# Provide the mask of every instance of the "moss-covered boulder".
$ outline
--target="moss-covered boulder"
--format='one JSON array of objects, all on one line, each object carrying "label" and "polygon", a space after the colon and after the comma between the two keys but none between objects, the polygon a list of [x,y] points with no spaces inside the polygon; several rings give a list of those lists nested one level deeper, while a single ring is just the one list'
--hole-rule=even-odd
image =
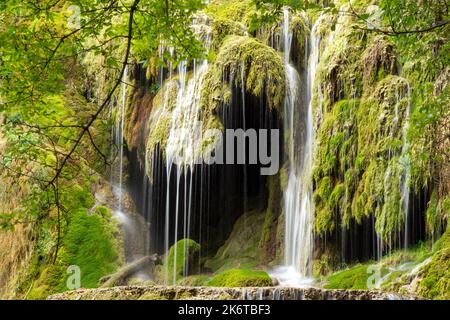
[{"label": "moss-covered boulder", "polygon": [[199,271],[199,261],[200,245],[192,239],[181,239],[169,249],[169,251],[162,264],[155,268],[155,280],[159,283],[174,283],[185,275],[194,274]]},{"label": "moss-covered boulder", "polygon": [[272,280],[268,274],[264,271],[259,270],[239,269],[231,269],[220,273],[216,275],[209,281],[207,283],[208,286],[225,287],[257,287],[272,286]]},{"label": "moss-covered boulder", "polygon": [[281,57],[275,50],[256,39],[245,36],[230,36],[225,39],[222,45],[213,64],[208,71],[205,77],[201,101],[204,110],[215,110],[223,103],[227,104],[231,96],[229,82],[223,82],[228,78],[232,84],[237,87],[243,87],[246,92],[257,97],[265,95],[270,109],[275,109],[283,106],[285,91],[285,69]]}]

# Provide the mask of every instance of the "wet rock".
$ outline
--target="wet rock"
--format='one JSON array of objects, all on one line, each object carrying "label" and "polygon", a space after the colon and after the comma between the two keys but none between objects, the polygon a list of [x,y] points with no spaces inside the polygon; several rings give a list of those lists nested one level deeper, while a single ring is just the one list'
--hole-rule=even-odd
[{"label": "wet rock", "polygon": [[203,287],[167,286],[156,286],[127,286],[107,288],[87,289],[81,289],[53,295],[48,297],[49,300],[143,300],[163,299],[161,300],[176,300],[181,299],[192,300],[196,300],[200,299],[205,300],[413,300],[418,298],[411,296],[406,296],[373,290],[338,290],[315,288],[264,287],[260,288],[253,287],[243,288]]}]

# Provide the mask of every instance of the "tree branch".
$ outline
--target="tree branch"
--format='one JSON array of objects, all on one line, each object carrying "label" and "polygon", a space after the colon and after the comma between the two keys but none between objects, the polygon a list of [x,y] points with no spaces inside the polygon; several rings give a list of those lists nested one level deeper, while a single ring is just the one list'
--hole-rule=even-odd
[{"label": "tree branch", "polygon": [[120,85],[127,66],[131,48],[131,44],[133,36],[133,17],[140,0],[135,0],[133,4],[130,9],[128,24],[128,36],[127,45],[125,55],[119,77],[103,102],[94,115],[92,115],[90,119],[79,134],[78,137],[67,155],[63,159],[61,163],[54,176],[48,185],[52,185],[58,178],[61,174],[63,169],[68,161],[79,145],[84,135],[88,133],[89,129],[93,124],[110,101],[114,93],[118,87]]}]

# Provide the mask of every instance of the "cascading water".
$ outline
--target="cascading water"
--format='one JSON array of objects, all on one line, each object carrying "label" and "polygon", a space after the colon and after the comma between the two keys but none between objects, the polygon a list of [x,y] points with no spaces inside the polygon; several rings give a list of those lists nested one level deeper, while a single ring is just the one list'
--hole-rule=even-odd
[{"label": "cascading water", "polygon": [[[181,219],[183,223],[183,239],[190,238],[190,230],[191,210],[193,186],[194,164],[199,156],[202,148],[201,133],[202,128],[200,111],[200,95],[204,77],[208,67],[207,59],[200,61],[200,66],[194,59],[192,76],[188,79],[187,61],[182,61],[177,68],[178,82],[178,89],[175,106],[171,113],[170,127],[166,150],[166,175],[167,179],[166,192],[164,243],[165,252],[169,253],[170,243],[177,243],[179,231],[178,226]],[[177,275],[177,264],[181,262],[176,259],[179,250],[178,246],[174,246],[174,253],[173,269],[169,270],[166,263],[166,283],[175,283]],[[175,203],[171,203],[171,182],[172,171],[176,172]],[[170,215],[174,205],[175,211],[175,218],[171,226]],[[184,256],[189,256],[187,245],[183,246]],[[170,236],[172,228],[174,232],[173,242]],[[183,273],[187,274],[187,264],[183,269]],[[209,35],[208,33],[206,43],[208,43]],[[183,186],[179,185],[183,179]],[[183,210],[179,207],[182,203]]]},{"label": "cascading water", "polygon": [[[305,53],[305,61],[308,61],[306,91],[304,97],[300,100],[300,84],[298,72],[290,62],[290,51],[292,36],[289,26],[289,9],[285,8],[284,12],[283,35],[287,88],[287,95],[285,105],[285,133],[288,137],[289,177],[284,196],[285,210],[285,265],[274,273],[282,285],[293,285],[298,286],[311,284],[312,265],[313,239],[313,213],[311,177],[313,161],[313,141],[312,98],[313,94],[315,74],[318,63],[320,38],[317,34],[317,21],[310,31],[309,46]],[[300,129],[296,126],[297,118],[296,114],[302,112],[306,115],[304,125],[306,133],[303,139],[299,139],[295,132]],[[296,153],[300,149],[300,154]]]},{"label": "cascading water", "polygon": [[402,164],[403,168],[403,174],[401,180],[401,188],[402,204],[404,216],[404,248],[408,248],[409,226],[409,203],[410,185],[411,173],[409,157],[407,153],[409,148],[407,137],[407,134],[409,126],[410,111],[411,97],[411,88],[409,82],[407,82],[407,103],[405,113],[404,122],[402,130],[402,152],[400,160]]},{"label": "cascading water", "polygon": [[115,171],[116,177],[112,178],[117,201],[117,206],[116,214],[120,222],[126,225],[127,221],[127,217],[123,212],[123,177],[124,169],[123,171],[124,159],[124,132],[125,110],[126,101],[127,97],[126,95],[127,87],[126,83],[127,79],[127,66],[125,66],[122,83],[122,89],[120,105],[116,105],[116,115],[115,138],[115,144],[118,148],[118,160],[115,165]]}]

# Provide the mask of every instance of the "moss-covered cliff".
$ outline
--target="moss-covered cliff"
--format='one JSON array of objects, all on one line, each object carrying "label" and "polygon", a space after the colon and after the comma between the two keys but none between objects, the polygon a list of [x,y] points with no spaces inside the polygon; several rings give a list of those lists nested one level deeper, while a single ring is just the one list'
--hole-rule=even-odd
[{"label": "moss-covered cliff", "polygon": [[[378,265],[381,279],[376,283],[381,289],[439,299],[448,298],[449,284],[448,220],[450,212],[450,109],[448,51],[448,24],[428,32],[390,31],[384,1],[351,1],[317,1],[305,8],[289,10],[248,0],[213,0],[201,11],[196,13],[189,30],[204,44],[204,55],[180,56],[171,44],[157,40],[132,43],[130,60],[120,87],[112,96],[109,113],[103,112],[81,141],[82,155],[68,157],[69,168],[61,172],[64,182],[42,193],[42,182],[8,172],[0,172],[0,216],[33,218],[30,224],[17,219],[15,229],[0,230],[0,297],[41,298],[67,289],[68,266],[75,265],[81,268],[81,287],[98,287],[100,279],[124,264],[127,234],[143,231],[145,254],[159,254],[163,263],[152,270],[153,281],[162,284],[225,286],[269,286],[273,282],[265,271],[284,264],[288,224],[286,190],[292,167],[304,168],[303,157],[293,157],[288,147],[295,140],[306,142],[308,101],[312,108],[312,173],[302,176],[301,186],[311,186],[313,255],[311,263],[316,285],[342,289],[367,289],[372,279],[368,269]],[[64,92],[47,99],[49,117],[60,124],[73,118],[88,119],[116,81],[118,67],[102,54],[87,54],[79,61],[71,61],[65,72]],[[269,177],[260,175],[261,163],[228,164],[207,162],[218,158],[227,129],[277,129],[282,133],[279,142],[280,171]],[[25,137],[26,143],[15,149],[21,137],[6,130],[9,139],[0,140],[0,153],[6,161],[23,167],[34,178],[46,178],[59,159],[46,149],[35,154],[40,166],[9,159],[8,147],[19,154],[36,143],[36,133]],[[65,155],[80,125],[51,132],[59,138],[52,152]],[[139,212],[138,228],[130,228],[113,213],[119,211]],[[288,120],[289,95],[297,95],[295,116]],[[294,70],[298,83],[294,93],[289,86],[289,70]],[[118,55],[124,53],[124,43],[113,43]],[[304,155],[308,146],[299,144],[294,152]],[[317,68],[311,62],[313,49],[317,49]],[[5,219],[4,228],[12,228],[11,219]],[[435,12],[437,20],[446,13]],[[420,16],[433,13],[418,10]]]}]

